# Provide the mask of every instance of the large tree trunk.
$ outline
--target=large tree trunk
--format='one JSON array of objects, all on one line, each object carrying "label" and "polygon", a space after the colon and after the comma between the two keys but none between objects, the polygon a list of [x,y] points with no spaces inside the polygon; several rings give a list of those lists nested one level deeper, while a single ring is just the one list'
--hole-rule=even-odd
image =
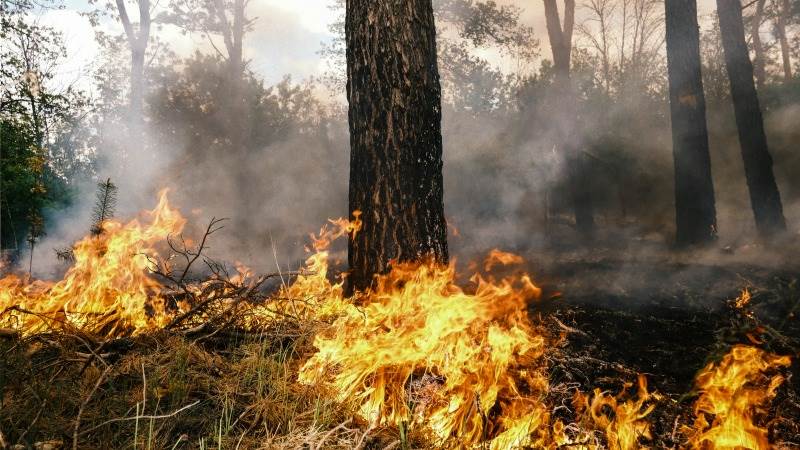
[{"label": "large tree trunk", "polygon": [[756,0],[756,9],[752,21],[751,32],[754,51],[755,55],[753,63],[754,63],[754,72],[758,89],[762,89],[766,80],[765,63],[764,50],[760,35],[760,29],[763,19],[765,4],[766,0]]},{"label": "large tree trunk", "polygon": [[740,0],[717,0],[718,13],[726,66],[730,82],[731,91],[748,188],[758,230],[763,237],[772,237],[786,229],[780,196],[775,180],[772,168],[773,162],[768,149],[759,102],[753,79],[753,68],[749,57],[744,31]]},{"label": "large tree trunk", "polygon": [[577,120],[577,97],[570,78],[572,39],[574,24],[575,4],[574,0],[565,0],[563,26],[560,19],[556,0],[543,0],[545,11],[546,24],[552,53],[555,77],[552,95],[558,100],[559,108],[555,117],[555,125],[556,145],[559,147],[567,165],[571,198],[577,229],[582,235],[588,237],[592,235],[594,230],[593,205],[590,184],[586,182],[589,167],[580,151],[580,132]]},{"label": "large tree trunk", "polygon": [[441,116],[441,90],[436,58],[436,37],[431,0],[380,1],[370,0],[348,0],[346,5],[347,87],[351,149],[349,196],[349,208],[351,215],[361,211],[362,227],[349,241],[349,290],[369,288],[375,274],[388,272],[391,260],[412,261],[430,258],[442,264],[448,260],[443,198]]},{"label": "large tree trunk", "polygon": [[778,13],[775,23],[780,45],[784,75],[784,82],[789,82],[792,78],[792,74],[790,50],[786,30],[786,20],[790,13],[790,5],[788,0],[783,0],[782,3],[781,9]]},{"label": "large tree trunk", "polygon": [[676,238],[678,245],[689,245],[710,242],[716,238],[716,223],[715,200],[712,180],[706,117],[706,107],[702,84],[699,48],[699,34],[695,0],[665,0],[666,33],[670,103],[675,171]]}]

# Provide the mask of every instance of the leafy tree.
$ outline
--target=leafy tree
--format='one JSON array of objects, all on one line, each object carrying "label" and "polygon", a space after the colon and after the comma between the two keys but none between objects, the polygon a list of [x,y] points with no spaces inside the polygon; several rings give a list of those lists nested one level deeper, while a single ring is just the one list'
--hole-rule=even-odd
[{"label": "leafy tree", "polygon": [[54,80],[57,69],[65,54],[61,35],[51,28],[39,25],[29,19],[34,3],[15,3],[11,13],[3,16],[2,41],[0,45],[0,82],[5,88],[0,99],[1,154],[0,211],[4,225],[2,229],[2,248],[18,250],[25,239],[31,235],[34,243],[45,231],[46,223],[43,218],[47,209],[62,207],[68,203],[71,196],[68,179],[79,173],[91,170],[91,154],[82,141],[86,137],[76,131],[80,119],[86,110],[86,97],[71,86],[59,89]]}]

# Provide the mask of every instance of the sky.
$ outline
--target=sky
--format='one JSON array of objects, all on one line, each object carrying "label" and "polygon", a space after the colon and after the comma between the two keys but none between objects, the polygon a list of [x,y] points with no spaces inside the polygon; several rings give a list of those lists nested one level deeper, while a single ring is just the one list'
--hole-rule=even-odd
[{"label": "sky", "polygon": [[[330,0],[252,0],[249,6],[248,16],[256,19],[253,32],[246,37],[245,55],[250,61],[250,68],[265,78],[268,83],[278,82],[284,75],[291,74],[294,79],[301,80],[321,73],[323,69],[318,53],[323,42],[329,42],[333,37],[328,30],[328,26],[335,18],[335,13],[329,9]],[[63,9],[45,10],[38,18],[41,24],[51,26],[62,32],[67,50],[67,57],[60,69],[57,77],[59,84],[77,84],[83,87],[90,87],[90,75],[95,63],[99,50],[94,37],[94,31],[87,18],[80,14],[92,8],[86,0],[66,0]],[[197,47],[209,48],[207,41],[183,35],[176,29],[165,28],[162,32],[162,38],[169,43],[179,55],[187,55]],[[121,33],[121,25],[111,20],[105,20],[100,25],[103,31]],[[136,21],[134,8],[128,12],[133,15],[132,20]]]},{"label": "sky", "polygon": [[[268,84],[277,82],[285,75],[289,74],[297,81],[321,74],[324,68],[318,53],[323,42],[329,42],[333,37],[327,27],[336,19],[336,13],[329,8],[334,0],[250,0],[248,16],[256,19],[254,30],[246,39],[245,56],[250,59],[250,69],[263,77]],[[75,84],[87,88],[91,88],[91,71],[97,59],[98,47],[94,39],[94,32],[87,19],[79,14],[91,8],[87,0],[65,0],[64,9],[46,11],[40,18],[41,22],[54,27],[63,33],[67,47],[68,57],[58,76],[59,84]],[[514,4],[522,8],[522,18],[525,23],[532,26],[541,43],[541,57],[550,58],[544,21],[542,1],[538,0],[497,0],[503,4]],[[167,29],[163,31],[163,39],[170,43],[179,55],[187,55],[196,47],[209,48],[208,43],[198,38],[185,37],[175,29]],[[701,17],[714,11],[714,0],[698,0],[698,8]],[[102,25],[105,31],[121,32],[120,24],[107,19]],[[580,21],[580,1],[578,13]]]}]

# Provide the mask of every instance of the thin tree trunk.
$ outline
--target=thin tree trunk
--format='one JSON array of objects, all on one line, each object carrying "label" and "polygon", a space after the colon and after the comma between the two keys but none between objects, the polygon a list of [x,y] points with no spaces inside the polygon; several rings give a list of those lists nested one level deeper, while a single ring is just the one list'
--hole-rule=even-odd
[{"label": "thin tree trunk", "polygon": [[228,64],[229,74],[228,85],[229,91],[228,95],[229,109],[228,118],[229,122],[229,137],[234,151],[244,153],[245,136],[250,132],[247,126],[249,122],[246,117],[246,112],[242,96],[244,64],[243,59],[243,41],[245,30],[245,18],[244,14],[245,0],[233,0],[233,19],[231,29],[231,37],[228,49]]},{"label": "thin tree trunk", "polygon": [[792,78],[792,74],[790,50],[788,40],[786,33],[786,19],[790,12],[789,0],[782,0],[782,9],[778,12],[775,24],[779,40],[781,52],[784,77],[784,82],[789,82]]},{"label": "thin tree trunk", "polygon": [[375,274],[388,272],[391,260],[416,261],[430,258],[444,264],[448,259],[443,199],[441,116],[441,89],[436,57],[436,35],[431,0],[382,1],[368,0],[348,0],[346,6],[346,29],[349,118],[351,149],[349,195],[349,210],[352,216],[361,211],[362,227],[349,241],[349,290],[368,288]]},{"label": "thin tree trunk", "polygon": [[150,35],[151,22],[150,11],[150,0],[137,0],[139,12],[139,28],[137,34],[128,15],[124,0],[115,0],[120,20],[122,24],[131,53],[129,112],[129,123],[132,129],[132,140],[141,138],[143,122],[144,78],[145,54]]},{"label": "thin tree trunk", "polygon": [[131,51],[131,70],[130,72],[131,82],[129,104],[131,125],[136,128],[139,128],[143,121],[144,71],[144,64],[145,54],[144,49],[136,45]]},{"label": "thin tree trunk", "polygon": [[752,38],[755,56],[753,63],[754,67],[754,72],[758,89],[762,89],[766,81],[764,50],[760,35],[760,28],[763,21],[763,17],[766,0],[757,0],[756,5],[756,10],[753,19],[751,31]]},{"label": "thin tree trunk", "polygon": [[702,84],[698,26],[695,0],[665,0],[665,11],[669,88],[675,174],[676,240],[678,245],[690,245],[710,242],[716,238],[716,216],[709,150],[705,101]]},{"label": "thin tree trunk", "polygon": [[35,243],[31,242],[30,245],[29,266],[28,278],[31,279],[32,277],[32,268],[33,256],[35,245]]},{"label": "thin tree trunk", "polygon": [[768,238],[785,231],[786,227],[780,196],[773,172],[773,162],[769,152],[758,98],[753,79],[753,67],[750,61],[746,44],[741,9],[739,0],[716,0],[726,66],[730,82],[731,91],[748,188],[758,230],[762,237]]},{"label": "thin tree trunk", "polygon": [[593,201],[589,183],[585,183],[589,169],[579,150],[580,143],[577,120],[577,97],[570,78],[571,53],[574,24],[575,4],[574,0],[565,0],[563,27],[560,20],[556,0],[543,0],[547,30],[553,57],[555,75],[554,86],[554,96],[559,102],[559,114],[555,123],[557,144],[567,164],[571,199],[577,229],[584,237],[589,237],[594,233]]}]

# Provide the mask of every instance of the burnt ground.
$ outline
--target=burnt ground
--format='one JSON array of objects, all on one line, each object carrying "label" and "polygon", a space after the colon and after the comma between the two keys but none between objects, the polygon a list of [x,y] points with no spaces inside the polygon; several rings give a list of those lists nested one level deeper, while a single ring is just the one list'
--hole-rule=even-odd
[{"label": "burnt ground", "polygon": [[[545,291],[545,300],[531,307],[532,314],[555,317],[553,332],[565,335],[561,350],[553,359],[550,383],[571,386],[575,382],[584,393],[598,387],[615,394],[620,391],[623,380],[634,381],[638,373],[646,374],[650,390],[666,395],[650,417],[657,447],[681,447],[681,440],[677,426],[692,423],[693,377],[708,363],[719,359],[736,343],[750,344],[777,354],[794,356],[792,367],[784,373],[788,377],[760,424],[769,427],[771,440],[781,448],[800,448],[800,365],[797,358],[800,347],[800,285],[800,271],[785,264],[768,265],[686,258],[681,260],[663,258],[621,259],[601,253],[595,257],[584,255],[542,265],[536,273]],[[732,306],[731,302],[745,287],[752,293],[749,314]],[[559,401],[570,404],[566,394]]]}]

